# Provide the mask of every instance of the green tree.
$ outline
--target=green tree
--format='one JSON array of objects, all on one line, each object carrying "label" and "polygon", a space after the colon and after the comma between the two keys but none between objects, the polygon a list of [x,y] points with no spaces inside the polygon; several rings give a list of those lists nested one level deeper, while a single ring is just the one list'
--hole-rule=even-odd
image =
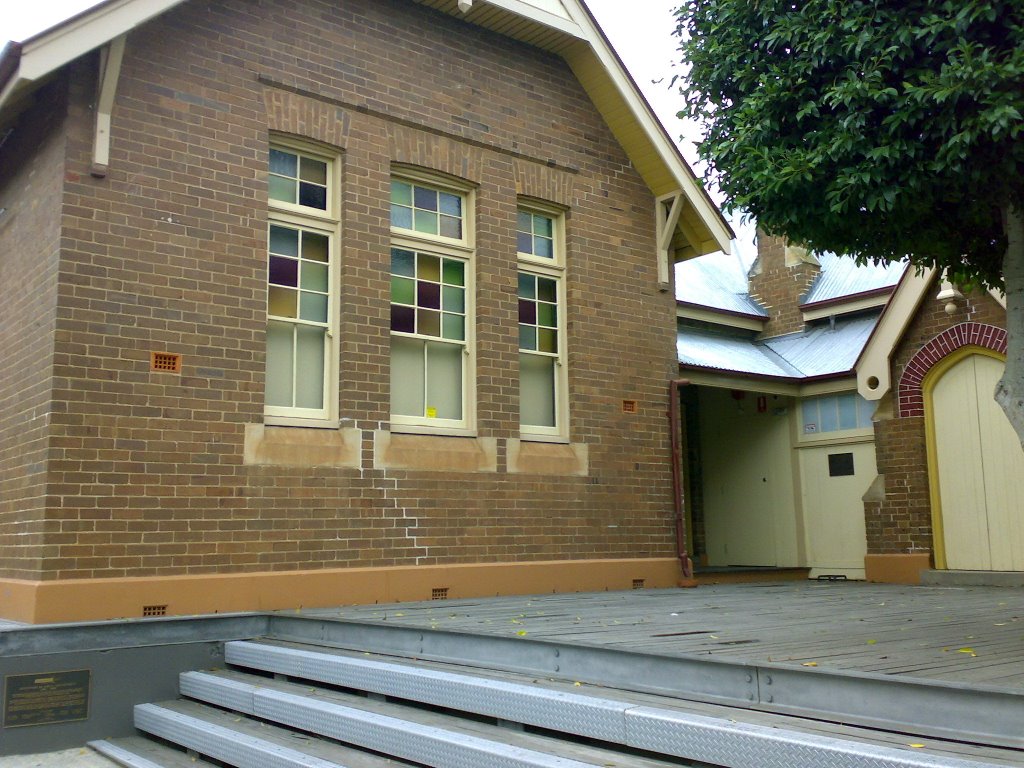
[{"label": "green tree", "polygon": [[953,282],[1005,289],[1009,338],[1007,366],[995,396],[1024,443],[1024,1],[1013,0],[693,0],[678,10],[676,33],[687,72],[682,116],[697,119],[705,128],[699,151],[726,198],[726,208],[747,210],[764,230],[815,250],[847,253],[865,262],[908,259],[915,265],[945,268]]}]

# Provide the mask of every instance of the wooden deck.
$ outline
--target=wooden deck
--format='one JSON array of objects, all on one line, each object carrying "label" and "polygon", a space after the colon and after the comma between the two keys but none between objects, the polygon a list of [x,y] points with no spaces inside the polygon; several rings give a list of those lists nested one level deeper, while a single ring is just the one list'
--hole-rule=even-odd
[{"label": "wooden deck", "polygon": [[698,588],[453,600],[304,611],[308,615],[418,627],[604,647],[669,656],[709,656],[732,661],[776,664],[939,680],[963,685],[1024,691],[1024,589],[991,587],[915,587],[843,582],[788,582],[765,584],[722,584]]}]

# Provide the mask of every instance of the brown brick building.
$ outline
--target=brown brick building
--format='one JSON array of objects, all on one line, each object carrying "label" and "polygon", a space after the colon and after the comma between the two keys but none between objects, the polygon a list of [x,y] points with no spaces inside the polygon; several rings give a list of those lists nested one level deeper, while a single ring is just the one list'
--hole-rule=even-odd
[{"label": "brown brick building", "polygon": [[0,63],[0,339],[0,616],[34,622],[339,604],[367,601],[670,584],[678,577],[666,414],[668,380],[675,368],[669,262],[726,245],[731,234],[655,121],[584,7],[577,2],[457,3],[453,0],[137,1],[117,0],[3,52]]}]

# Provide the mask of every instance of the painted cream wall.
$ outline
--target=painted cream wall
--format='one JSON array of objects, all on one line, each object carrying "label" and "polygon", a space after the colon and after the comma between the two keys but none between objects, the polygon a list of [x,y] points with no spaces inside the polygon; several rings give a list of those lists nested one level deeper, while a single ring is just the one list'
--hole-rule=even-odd
[{"label": "painted cream wall", "polygon": [[929,444],[932,474],[937,480],[937,493],[933,492],[933,510],[942,547],[937,554],[937,565],[951,569],[1024,571],[1024,453],[1016,436],[992,395],[1004,367],[1002,360],[987,354],[969,354],[935,370],[935,377],[925,382],[930,432]]},{"label": "painted cream wall", "polygon": [[799,566],[797,512],[791,434],[792,398],[767,394],[767,412],[757,413],[757,393],[745,392],[743,399],[735,400],[730,390],[704,387],[700,391],[700,423],[705,525],[709,566],[741,565],[790,567]]},{"label": "painted cream wall", "polygon": [[[865,575],[866,536],[863,497],[877,474],[874,443],[868,435],[859,442],[849,442],[849,438],[801,443],[797,449],[806,542],[807,566],[811,568],[810,578],[821,575],[844,575],[848,578],[863,579]],[[854,475],[834,477],[829,475],[829,454],[853,453]]]}]

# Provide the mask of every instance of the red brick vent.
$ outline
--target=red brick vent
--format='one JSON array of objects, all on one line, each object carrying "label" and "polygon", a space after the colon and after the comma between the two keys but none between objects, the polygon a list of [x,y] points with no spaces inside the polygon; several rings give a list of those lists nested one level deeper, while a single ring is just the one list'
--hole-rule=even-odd
[{"label": "red brick vent", "polygon": [[431,599],[434,600],[444,600],[448,599],[449,588],[445,587],[438,588],[432,588]]},{"label": "red brick vent", "polygon": [[166,616],[168,607],[167,605],[146,605],[142,607],[142,616],[147,617]]},{"label": "red brick vent", "polygon": [[181,373],[181,355],[179,354],[160,352],[151,352],[151,371],[158,372],[164,372]]},{"label": "red brick vent", "polygon": [[622,412],[625,414],[636,414],[639,412],[638,403],[636,400],[622,400]]},{"label": "red brick vent", "polygon": [[1007,336],[1005,330],[995,326],[974,322],[969,322],[956,325],[937,335],[920,349],[906,366],[899,383],[898,391],[899,417],[924,416],[924,404],[922,384],[924,378],[934,365],[956,350],[968,346],[976,346],[1006,354]]}]

